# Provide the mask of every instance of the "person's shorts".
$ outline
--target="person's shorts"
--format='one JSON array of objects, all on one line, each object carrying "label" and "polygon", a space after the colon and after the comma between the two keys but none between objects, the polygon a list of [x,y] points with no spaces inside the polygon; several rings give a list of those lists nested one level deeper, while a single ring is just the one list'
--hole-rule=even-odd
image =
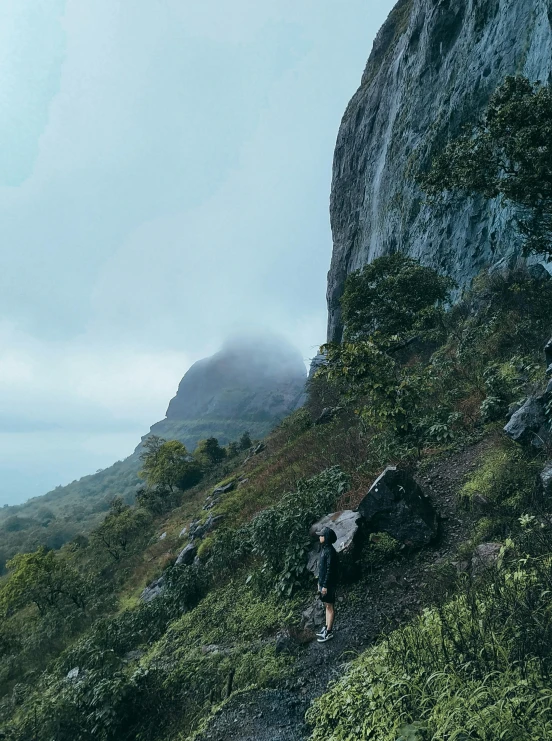
[{"label": "person's shorts", "polygon": [[336,600],[336,591],[335,587],[331,587],[327,589],[325,596],[320,591],[319,596],[321,601],[325,603],[334,604]]}]

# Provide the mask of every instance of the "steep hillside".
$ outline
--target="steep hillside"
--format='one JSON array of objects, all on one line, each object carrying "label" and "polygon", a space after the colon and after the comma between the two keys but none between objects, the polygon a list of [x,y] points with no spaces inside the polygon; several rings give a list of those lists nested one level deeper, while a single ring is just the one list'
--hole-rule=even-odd
[{"label": "steep hillside", "polygon": [[[215,436],[222,445],[238,440],[246,430],[253,439],[262,439],[283,418],[297,408],[303,401],[306,376],[305,365],[299,353],[281,338],[264,337],[234,340],[212,357],[201,360],[189,369],[182,380],[176,396],[169,404],[166,419],[155,424],[147,435],[154,434],[169,440],[181,440],[192,452],[200,440]],[[113,498],[118,495],[128,502],[133,502],[136,490],[143,483],[139,477],[141,442],[132,455],[99,472],[89,475],[21,505],[2,508],[0,512],[0,573],[7,558],[20,550],[31,550],[40,544],[57,549],[79,533],[86,533],[106,514]]]},{"label": "steep hillside", "polygon": [[518,248],[509,213],[494,204],[471,198],[435,211],[424,204],[424,197],[413,180],[412,169],[423,166],[448,137],[454,135],[481,111],[500,82],[509,74],[524,74],[532,80],[547,81],[552,69],[552,12],[548,0],[517,0],[513,2],[489,0],[400,0],[378,35],[359,88],[344,114],[336,145],[331,201],[331,218],[334,246],[328,284],[328,340],[340,340],[342,327],[339,301],[347,275],[383,253],[401,250],[454,277],[462,285],[467,285],[483,266]]},{"label": "steep hillside", "polygon": [[[385,375],[389,362],[377,377],[352,364],[344,375],[311,380],[306,406],[284,419],[258,452],[244,451],[223,464],[215,465],[195,488],[173,493],[165,512],[117,503],[100,527],[54,552],[39,550],[15,560],[0,585],[0,730],[9,741],[214,741],[397,740],[427,741],[460,718],[459,731],[474,728],[483,716],[487,735],[463,734],[472,741],[503,737],[511,741],[547,741],[552,715],[552,691],[549,678],[549,565],[552,549],[549,509],[551,439],[545,414],[551,392],[535,394],[545,386],[543,346],[549,334],[552,285],[523,269],[480,279],[472,293],[443,317],[429,355],[414,349],[394,363],[392,389]],[[309,531],[319,518],[345,510],[358,520],[342,553],[343,579],[337,601],[338,616],[334,641],[319,646],[314,632],[324,619],[309,566],[313,543]],[[390,463],[402,469],[391,498],[379,503],[380,474]],[[332,397],[333,411],[317,424],[319,406]],[[426,666],[439,675],[439,686],[427,682]],[[457,686],[462,702],[444,690]],[[405,404],[412,424],[402,425]],[[536,701],[543,713],[530,715]],[[510,416],[509,437],[502,431]],[[378,688],[374,695],[365,677]],[[427,318],[427,305],[417,309]]]}]

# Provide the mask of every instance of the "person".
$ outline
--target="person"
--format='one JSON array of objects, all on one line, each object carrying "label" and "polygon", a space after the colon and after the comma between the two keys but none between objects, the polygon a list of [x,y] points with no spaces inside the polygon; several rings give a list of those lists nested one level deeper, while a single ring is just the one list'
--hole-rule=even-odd
[{"label": "person", "polygon": [[326,623],[323,629],[317,633],[317,639],[319,643],[324,643],[330,640],[334,637],[333,628],[335,617],[335,606],[336,590],[338,579],[338,555],[333,545],[337,539],[335,532],[331,528],[327,527],[321,531],[317,532],[322,548],[319,564],[318,586],[319,596],[326,608]]}]

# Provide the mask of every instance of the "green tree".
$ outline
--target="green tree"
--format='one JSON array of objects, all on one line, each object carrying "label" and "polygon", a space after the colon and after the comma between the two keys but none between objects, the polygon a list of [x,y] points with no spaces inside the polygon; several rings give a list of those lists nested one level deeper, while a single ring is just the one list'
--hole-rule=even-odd
[{"label": "green tree", "polygon": [[228,443],[226,450],[227,457],[230,459],[237,457],[239,453],[239,447],[237,442],[233,441],[232,441]]},{"label": "green tree", "polygon": [[34,602],[41,615],[64,600],[68,600],[78,607],[84,610],[86,597],[86,585],[79,572],[53,551],[42,547],[31,553],[18,554],[6,564],[9,574],[0,591],[0,605],[4,614],[19,610]]},{"label": "green tree", "polygon": [[470,195],[480,194],[489,199],[501,198],[503,202],[517,207],[519,227],[524,240],[524,252],[542,254],[552,258],[552,87],[534,83],[523,77],[508,77],[494,94],[482,118],[458,138],[450,142],[434,160],[429,173],[419,175],[419,182],[432,200],[441,200],[444,194],[452,192]]},{"label": "green tree", "polygon": [[106,550],[115,561],[119,561],[123,556],[128,555],[146,530],[149,520],[147,513],[141,509],[135,509],[124,503],[121,498],[117,497],[111,502],[111,508],[101,525],[94,530],[91,535],[92,541],[102,549]]},{"label": "green tree", "polygon": [[174,493],[175,489],[184,490],[194,486],[201,479],[201,469],[197,462],[189,453],[185,446],[179,441],[175,440],[167,441],[156,436],[149,436],[144,445],[145,449],[140,456],[143,466],[139,476],[144,478],[149,489],[155,489],[161,492],[167,492]]},{"label": "green tree", "polygon": [[438,327],[454,284],[450,278],[440,275],[436,271],[401,253],[396,253],[378,258],[362,269],[354,272],[347,278],[341,302],[344,325],[344,337],[346,341],[367,340],[382,349],[388,350],[396,346],[400,346],[417,337],[426,337]]},{"label": "green tree", "polygon": [[221,462],[226,456],[226,450],[220,446],[217,438],[212,437],[200,441],[194,453],[197,461],[203,466],[207,468],[214,466]]},{"label": "green tree", "polygon": [[428,425],[436,380],[419,362],[405,363],[395,351],[406,347],[414,339],[437,340],[443,332],[445,307],[454,284],[450,279],[402,254],[380,257],[365,268],[350,275],[346,281],[342,304],[344,324],[344,343],[327,343],[321,348],[326,360],[314,378],[324,379],[337,388],[342,396],[354,402],[364,421],[372,427],[391,430],[403,437],[408,435],[418,450]]},{"label": "green tree", "polygon": [[240,450],[244,451],[252,447],[252,442],[249,431],[245,431],[240,438],[239,445]]}]

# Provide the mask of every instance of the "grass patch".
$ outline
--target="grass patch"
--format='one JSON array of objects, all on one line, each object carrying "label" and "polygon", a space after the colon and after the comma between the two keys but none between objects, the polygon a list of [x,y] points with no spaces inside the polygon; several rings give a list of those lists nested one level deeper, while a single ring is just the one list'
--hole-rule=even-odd
[{"label": "grass patch", "polygon": [[312,741],[429,741],[433,739],[452,739],[469,741],[544,741],[552,735],[552,687],[550,681],[552,662],[551,622],[552,608],[548,595],[550,584],[550,558],[516,561],[506,570],[496,572],[483,584],[466,581],[462,593],[448,604],[425,610],[422,616],[397,631],[353,662],[345,676],[314,702],[306,716],[313,728]]},{"label": "grass patch", "polygon": [[467,506],[478,504],[490,507],[505,514],[519,515],[524,506],[529,506],[534,500],[537,474],[542,467],[542,461],[504,438],[480,459],[478,467],[468,478],[459,493],[460,501]]}]

